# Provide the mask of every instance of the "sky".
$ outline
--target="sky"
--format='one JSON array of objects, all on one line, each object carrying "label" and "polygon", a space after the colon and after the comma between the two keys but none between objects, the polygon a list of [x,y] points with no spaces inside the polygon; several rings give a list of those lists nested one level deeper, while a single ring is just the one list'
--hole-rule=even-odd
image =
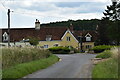
[{"label": "sky", "polygon": [[0,28],[7,28],[7,23],[8,25],[7,18],[7,12],[9,8],[11,10],[10,14],[11,22],[11,28],[34,28],[35,26],[35,20],[38,19],[42,23],[40,24],[53,22],[60,21],[66,21],[70,19],[74,20],[83,19],[100,19],[104,16],[103,13],[106,8],[106,6],[111,4],[111,0],[0,0]]}]

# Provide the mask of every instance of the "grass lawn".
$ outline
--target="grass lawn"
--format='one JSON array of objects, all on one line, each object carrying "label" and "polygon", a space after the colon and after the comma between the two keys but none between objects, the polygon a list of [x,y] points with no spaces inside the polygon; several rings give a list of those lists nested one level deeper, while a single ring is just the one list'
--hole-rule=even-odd
[{"label": "grass lawn", "polygon": [[27,75],[36,71],[39,70],[46,68],[51,65],[57,62],[58,61],[58,57],[54,55],[51,55],[51,56],[45,59],[41,59],[39,60],[33,61],[26,63],[22,63],[9,68],[5,69],[4,68],[2,73],[4,73],[2,75],[3,79],[6,78],[12,78],[12,80],[15,79],[23,77],[26,75]]}]

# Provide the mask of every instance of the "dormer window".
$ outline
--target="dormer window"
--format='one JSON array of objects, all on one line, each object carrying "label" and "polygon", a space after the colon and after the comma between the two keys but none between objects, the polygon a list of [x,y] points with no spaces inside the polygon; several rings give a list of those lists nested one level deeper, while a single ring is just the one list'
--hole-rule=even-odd
[{"label": "dormer window", "polygon": [[91,37],[92,37],[89,33],[85,36],[86,40],[87,41],[91,41]]},{"label": "dormer window", "polygon": [[3,41],[8,41],[8,36],[7,32],[4,32],[3,37]]},{"label": "dormer window", "polygon": [[91,37],[86,37],[86,41],[91,41]]},{"label": "dormer window", "polygon": [[46,35],[46,41],[51,41],[52,35]]}]

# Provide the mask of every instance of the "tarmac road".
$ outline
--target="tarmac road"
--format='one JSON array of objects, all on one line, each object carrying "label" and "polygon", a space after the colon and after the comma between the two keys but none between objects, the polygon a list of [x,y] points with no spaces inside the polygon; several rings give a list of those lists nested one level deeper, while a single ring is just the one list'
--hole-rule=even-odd
[{"label": "tarmac road", "polygon": [[70,55],[66,54],[58,54],[60,55],[56,55],[61,58],[61,61],[60,61],[55,64],[54,64],[51,66],[45,69],[35,72],[24,77],[25,78],[91,78],[91,74],[92,66],[93,66],[91,60],[91,59],[95,57],[97,55],[91,54],[68,54]]}]

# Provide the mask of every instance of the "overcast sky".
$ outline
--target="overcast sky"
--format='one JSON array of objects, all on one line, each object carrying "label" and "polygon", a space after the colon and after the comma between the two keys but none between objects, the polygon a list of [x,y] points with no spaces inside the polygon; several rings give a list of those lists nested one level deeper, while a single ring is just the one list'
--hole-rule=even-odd
[{"label": "overcast sky", "polygon": [[3,22],[0,25],[0,28],[7,28],[7,8],[12,9],[10,10],[14,12],[11,12],[11,27],[14,28],[28,28],[34,27],[34,25],[35,19],[39,19],[41,23],[46,23],[60,21],[67,21],[69,19],[75,20],[80,19],[96,19],[94,18],[101,19],[103,15],[104,14],[102,14],[106,7],[106,5],[110,5],[111,4],[111,0],[0,0],[0,23]]}]

